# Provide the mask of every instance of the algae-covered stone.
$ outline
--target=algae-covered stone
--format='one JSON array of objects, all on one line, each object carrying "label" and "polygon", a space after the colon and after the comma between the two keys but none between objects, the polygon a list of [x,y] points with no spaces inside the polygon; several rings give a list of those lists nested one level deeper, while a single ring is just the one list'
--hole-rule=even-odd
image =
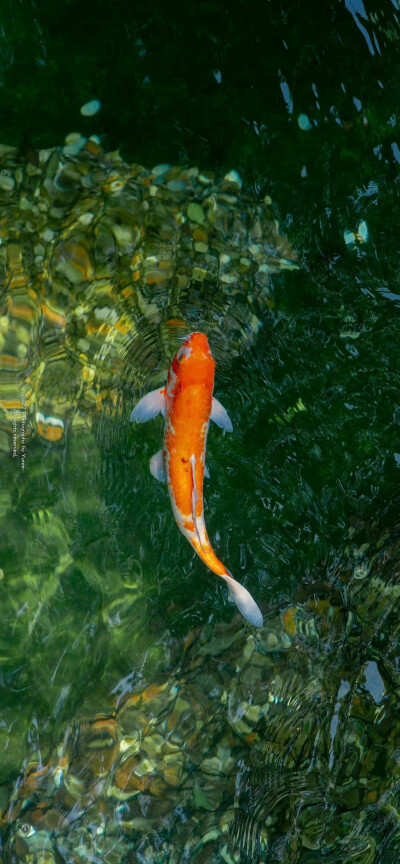
[{"label": "algae-covered stone", "polygon": [[204,220],[204,212],[202,206],[194,202],[192,202],[188,205],[187,214],[190,220],[201,224]]}]

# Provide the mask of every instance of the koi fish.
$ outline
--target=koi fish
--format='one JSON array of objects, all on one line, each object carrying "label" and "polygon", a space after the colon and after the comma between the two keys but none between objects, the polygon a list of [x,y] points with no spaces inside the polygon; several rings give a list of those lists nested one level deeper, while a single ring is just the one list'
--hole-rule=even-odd
[{"label": "koi fish", "polygon": [[150,471],[155,478],[167,483],[175,520],[179,528],[205,564],[228,584],[230,599],[234,602],[245,619],[254,626],[263,626],[262,613],[248,591],[235,579],[215,554],[207,534],[203,511],[203,478],[209,476],[205,463],[206,443],[210,419],[226,431],[232,431],[233,427],[227,412],[220,402],[213,396],[215,362],[211,354],[207,337],[203,333],[195,332],[188,336],[174,357],[168,373],[166,387],[147,393],[136,405],[129,420],[141,423],[151,419],[161,413],[165,419],[163,448],[150,459]]}]

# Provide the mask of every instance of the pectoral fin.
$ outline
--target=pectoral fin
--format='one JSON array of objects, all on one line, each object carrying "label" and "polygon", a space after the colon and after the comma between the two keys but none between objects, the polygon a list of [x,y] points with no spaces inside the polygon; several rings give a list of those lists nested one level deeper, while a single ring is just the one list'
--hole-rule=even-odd
[{"label": "pectoral fin", "polygon": [[249,592],[243,586],[230,576],[222,576],[228,586],[230,599],[237,605],[237,607],[245,619],[254,626],[259,627],[263,626],[263,617],[261,611]]},{"label": "pectoral fin", "polygon": [[156,454],[153,455],[150,461],[150,471],[153,476],[158,480],[162,482],[166,482],[166,477],[165,472],[163,451],[159,450]]},{"label": "pectoral fin", "polygon": [[218,400],[214,396],[212,399],[212,408],[210,418],[219,426],[225,430],[230,432],[233,431],[232,423],[226,410]]},{"label": "pectoral fin", "polygon": [[130,422],[135,422],[142,423],[154,418],[160,413],[166,415],[165,387],[161,389],[153,390],[142,397],[133,410],[130,417]]}]

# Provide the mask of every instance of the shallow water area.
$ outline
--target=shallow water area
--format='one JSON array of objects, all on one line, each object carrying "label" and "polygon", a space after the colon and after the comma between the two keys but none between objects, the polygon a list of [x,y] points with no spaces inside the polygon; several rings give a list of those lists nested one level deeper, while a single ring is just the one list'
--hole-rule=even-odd
[{"label": "shallow water area", "polygon": [[[90,861],[207,864],[265,861],[293,864],[395,864],[399,858],[399,427],[398,122],[392,91],[398,75],[398,5],[331,3],[324,10],[298,4],[255,4],[246,17],[239,1],[228,12],[202,4],[165,8],[157,1],[152,9],[115,4],[106,24],[88,7],[79,39],[75,3],[59,13],[15,7],[2,36],[0,103],[9,106],[0,146],[0,345],[0,861],[35,864]],[[210,426],[204,491],[206,524],[215,552],[262,607],[264,627],[250,629],[228,601],[225,585],[204,566],[175,526],[167,491],[149,473],[149,460],[162,444],[162,417],[141,426],[128,422],[139,396],[165,383],[170,361],[188,332],[205,331],[216,361],[215,393],[232,418],[233,433]],[[31,107],[20,119],[9,94],[17,87]],[[31,89],[19,52],[31,70]]]}]

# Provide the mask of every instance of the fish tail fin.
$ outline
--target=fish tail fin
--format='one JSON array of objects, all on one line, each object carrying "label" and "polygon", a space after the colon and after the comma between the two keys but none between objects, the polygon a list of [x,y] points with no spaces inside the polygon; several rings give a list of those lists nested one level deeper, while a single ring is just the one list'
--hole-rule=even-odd
[{"label": "fish tail fin", "polygon": [[220,578],[223,578],[228,586],[229,592],[229,597],[236,605],[240,612],[247,621],[254,626],[259,627],[263,626],[263,617],[261,611],[253,598],[247,589],[238,582],[230,575],[224,575]]}]

